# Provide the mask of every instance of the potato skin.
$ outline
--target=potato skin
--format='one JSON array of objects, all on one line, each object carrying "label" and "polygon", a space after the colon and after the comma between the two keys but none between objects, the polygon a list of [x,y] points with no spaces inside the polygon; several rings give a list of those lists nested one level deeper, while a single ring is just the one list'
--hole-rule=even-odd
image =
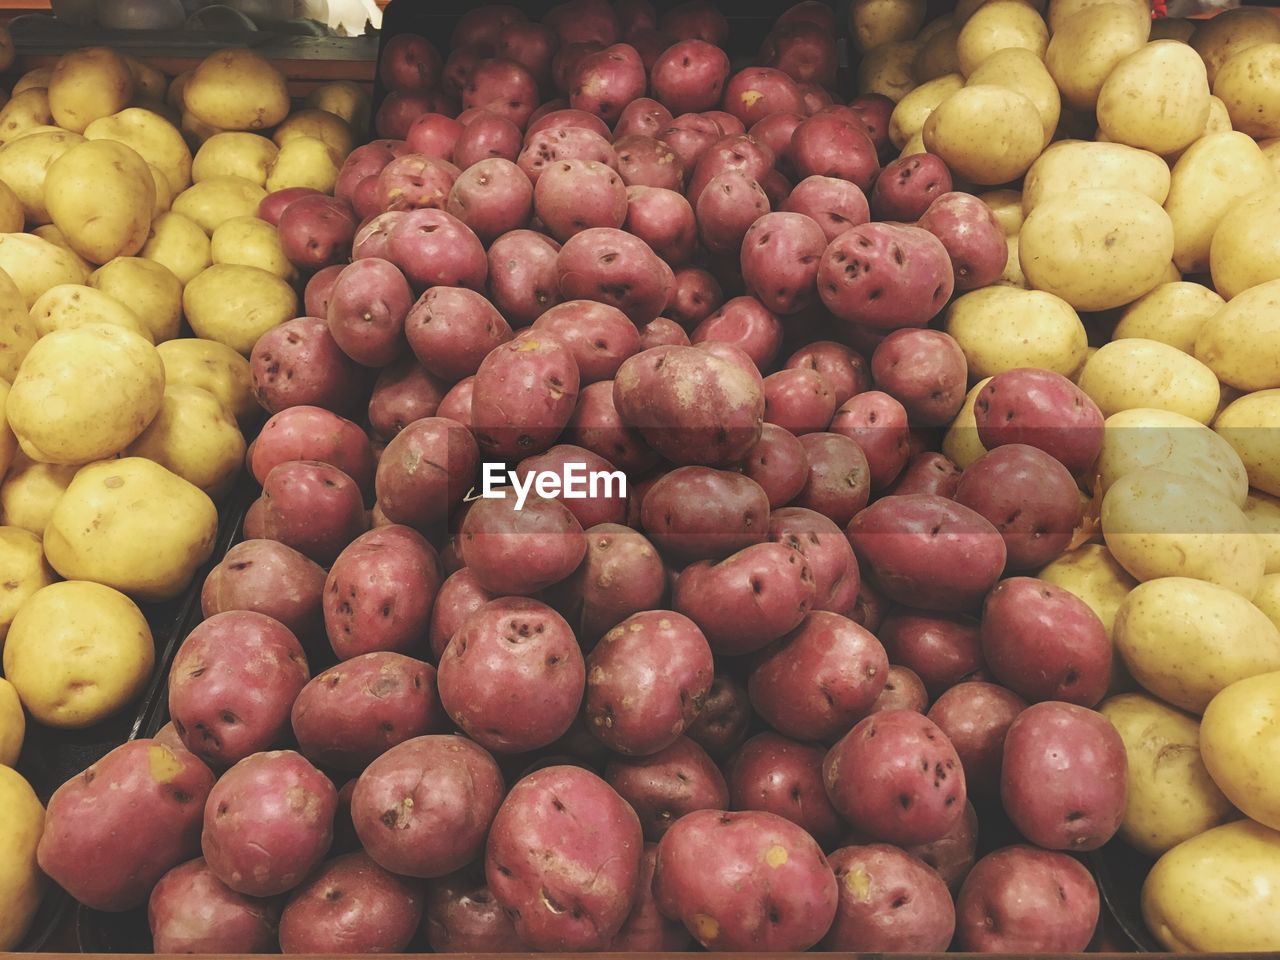
[{"label": "potato skin", "polygon": [[993,800],[998,797],[1004,742],[1009,726],[1027,706],[1026,702],[1014,692],[993,683],[971,680],[953,685],[940,695],[928,710],[927,717],[938,726],[951,741],[964,768],[969,792],[975,799]]},{"label": "potato skin", "polygon": [[635,903],[622,928],[610,944],[610,950],[633,952],[677,952],[687,950],[692,944],[692,938],[681,924],[663,916],[657,906],[653,886],[653,877],[656,867],[657,848],[655,843],[646,843],[642,859],[639,889]]},{"label": "potato skin", "polygon": [[678,467],[663,476],[642,496],[641,521],[644,531],[659,548],[678,561],[686,562],[722,557],[761,541],[766,537],[769,512],[767,495],[759,485],[740,474],[697,466]]},{"label": "potato skin", "polygon": [[559,501],[532,496],[521,511],[515,509],[516,499],[513,495],[476,501],[467,512],[460,528],[459,549],[464,563],[472,569],[481,585],[495,593],[528,595],[558,583],[573,573],[586,553],[586,538],[576,517]]},{"label": "potato skin", "polygon": [[521,945],[511,920],[497,902],[485,883],[482,870],[474,866],[430,882],[426,886],[425,905],[425,934],[431,949],[439,953],[457,953],[468,952],[491,953],[519,952]]},{"label": "potato skin", "polygon": [[733,809],[765,811],[785,818],[803,829],[825,848],[845,832],[846,826],[829,802],[823,781],[822,764],[825,752],[821,747],[795,741],[771,732],[754,735],[726,763],[729,793]]},{"label": "potato skin", "polygon": [[447,522],[463,500],[479,469],[480,454],[474,437],[465,425],[443,415],[426,417],[409,424],[389,441],[378,462],[374,483],[379,505],[389,520],[409,526],[421,532],[431,533]]},{"label": "potato skin", "polygon": [[702,711],[687,732],[687,736],[718,761],[723,761],[743,743],[752,721],[752,712],[746,688],[736,680],[725,674],[717,674],[713,681]]},{"label": "potato skin", "polygon": [[506,459],[538,453],[550,447],[567,424],[576,402],[580,380],[577,364],[571,351],[556,338],[528,330],[492,350],[481,363],[476,373],[472,410],[472,425],[482,451],[494,458]]},{"label": "potato skin", "polygon": [[333,465],[313,460],[294,460],[281,463],[268,473],[262,484],[262,536],[283,542],[320,564],[331,565],[348,545],[367,530],[368,520],[360,490],[352,478]]},{"label": "potato skin", "polygon": [[884,330],[925,326],[949,300],[954,287],[954,274],[946,248],[934,235],[918,227],[884,223],[864,223],[843,232],[828,245],[820,263],[817,280],[819,296],[827,309],[844,321]]},{"label": "potato skin", "polygon": [[923,862],[898,848],[885,844],[873,844],[866,846],[847,846],[834,851],[829,857],[839,888],[839,904],[832,928],[822,942],[823,948],[831,951],[940,952],[947,950],[955,928],[955,908],[946,885],[938,874]]},{"label": "potato skin", "polygon": [[660,556],[652,543],[640,533],[621,524],[601,523],[586,529],[587,552],[582,562],[572,575],[554,588],[552,603],[570,623],[581,643],[589,644],[631,615],[663,607],[667,589],[667,571]]},{"label": "potato skin", "polygon": [[179,953],[272,953],[278,946],[279,906],[269,901],[259,901],[232,890],[219,880],[201,857],[180,865],[166,873],[152,891],[148,903],[148,921],[155,950]]},{"label": "potato skin", "polygon": [[665,748],[646,757],[612,757],[604,770],[604,778],[635,811],[640,820],[646,841],[657,843],[672,825],[685,815],[699,809],[723,810],[729,806],[730,792],[723,775],[706,751],[688,737],[679,737]]},{"label": "potato skin", "polygon": [[332,859],[292,894],[280,917],[280,946],[283,953],[350,953],[397,952],[407,948],[418,928],[423,908],[423,895],[420,886],[380,868],[366,853],[358,852]]},{"label": "potato skin", "polygon": [[1104,434],[1104,418],[1096,403],[1076,385],[1059,373],[1033,368],[1019,368],[997,374],[978,392],[973,408],[979,439],[988,450],[1007,444],[1025,444],[1043,450],[1064,465],[1072,475],[1080,475],[1095,463],[1102,446]]}]

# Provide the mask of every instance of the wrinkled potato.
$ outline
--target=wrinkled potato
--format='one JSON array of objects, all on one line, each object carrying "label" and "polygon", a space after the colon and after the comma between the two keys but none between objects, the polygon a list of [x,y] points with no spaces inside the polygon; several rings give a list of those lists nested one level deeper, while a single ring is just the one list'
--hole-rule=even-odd
[{"label": "wrinkled potato", "polygon": [[1086,361],[1087,335],[1082,321],[1070,304],[1051,293],[998,286],[973,291],[957,298],[946,313],[946,332],[956,340],[966,357],[970,377],[989,377],[1004,371],[1024,367],[1039,367],[1072,378]]},{"label": "wrinkled potato", "polygon": [[1113,333],[1113,340],[1138,338],[1162,342],[1189,354],[1194,354],[1196,340],[1207,320],[1222,308],[1226,301],[1209,287],[1193,282],[1174,281],[1162,284],[1126,307]]},{"label": "wrinkled potato", "polygon": [[152,261],[168,270],[184,285],[192,280],[212,264],[211,244],[210,235],[194,221],[183,215],[170,211],[160,215],[152,222],[147,241],[139,254],[141,258]]},{"label": "wrinkled potato", "polygon": [[184,311],[193,331],[200,337],[229,345],[247,358],[261,334],[297,315],[298,299],[292,287],[279,277],[261,268],[234,264],[215,264],[186,285],[183,296]]},{"label": "wrinkled potato", "polygon": [[256,217],[237,217],[223,222],[213,233],[210,250],[214,264],[231,264],[260,268],[284,280],[289,280],[296,276],[296,270],[285,254],[277,230],[269,223]]},{"label": "wrinkled potato", "polygon": [[212,393],[201,388],[175,384],[166,386],[160,410],[150,424],[128,448],[126,454],[153,460],[199,488],[216,501],[229,491],[239,473],[245,454],[246,444],[233,416]]},{"label": "wrinkled potato", "polygon": [[119,257],[98,268],[88,279],[89,286],[123,304],[128,304],[148,329],[153,342],[159,343],[176,337],[180,329],[182,284],[171,271],[158,262],[135,257]]},{"label": "wrinkled potato", "polygon": [[1078,110],[1092,110],[1096,105],[1105,80],[1118,63],[1147,44],[1152,18],[1146,5],[1101,3],[1080,10],[1055,27],[1045,55],[1046,66],[1060,89],[1064,102]]},{"label": "wrinkled potato", "polygon": [[1057,129],[1061,113],[1061,97],[1056,85],[1044,65],[1042,58],[1033,51],[1022,47],[1009,47],[994,51],[969,73],[967,79],[967,85],[992,85],[1012,90],[1027,97],[1039,112],[1044,130],[1044,143],[1048,144]]},{"label": "wrinkled potato", "polygon": [[247,131],[271,129],[288,117],[290,102],[284,75],[260,55],[247,49],[225,49],[206,58],[196,69],[185,85],[183,92],[183,105],[200,122],[223,131]]},{"label": "wrinkled potato", "polygon": [[[0,525],[0,557],[6,571],[6,589],[0,595],[0,652],[4,647],[6,638],[14,618],[28,598],[56,579],[44,558],[40,536],[29,531],[15,526]],[[0,759],[0,764],[16,762],[16,754],[10,760]]]},{"label": "wrinkled potato", "polygon": [[343,160],[339,152],[325,141],[313,136],[295,136],[284,142],[269,168],[265,186],[269,193],[290,188],[307,188],[330,194],[336,185]]},{"label": "wrinkled potato", "polygon": [[56,330],[101,323],[119,326],[153,342],[153,335],[138,315],[119,301],[88,286],[69,284],[52,288],[40,297],[32,307],[31,316],[38,335],[42,337]]},{"label": "wrinkled potato", "polygon": [[5,144],[0,150],[0,179],[10,187],[21,203],[27,222],[32,225],[42,225],[50,222],[44,195],[44,187],[48,169],[54,161],[77,144],[84,142],[84,138],[68,131],[52,131],[32,134]]},{"label": "wrinkled potato", "polygon": [[163,363],[167,385],[179,384],[200,387],[210,392],[243,424],[257,418],[262,411],[252,393],[252,372],[248,361],[231,347],[213,341],[193,338],[179,338],[160,344],[157,349]]},{"label": "wrinkled potato", "polygon": [[183,215],[200,226],[210,236],[219,225],[229,219],[241,216],[256,216],[261,201],[268,195],[262,187],[250,180],[234,175],[219,175],[199,181],[176,197],[172,206],[172,212]]},{"label": "wrinkled potato", "polygon": [[60,284],[84,284],[89,272],[83,262],[76,254],[38,236],[17,233],[0,235],[0,267],[13,281],[21,292],[28,309],[49,289]]},{"label": "wrinkled potato", "polygon": [[48,94],[51,115],[59,127],[81,134],[93,121],[116,114],[127,107],[134,95],[133,75],[123,57],[112,49],[99,47],[73,51],[62,56],[55,66],[50,78]]},{"label": "wrinkled potato", "polygon": [[1044,145],[1043,123],[1036,105],[1025,95],[1002,87],[991,85],[976,85],[963,88],[944,101],[931,113],[922,130],[923,143],[927,151],[939,155],[955,175],[980,185],[996,185],[1011,182],[1023,176],[1039,155]]},{"label": "wrinkled potato", "polygon": [[96,264],[103,264],[117,256],[133,256],[146,244],[156,197],[155,182],[145,160],[127,145],[111,140],[92,140],[72,147],[49,167],[45,183],[45,201],[54,224],[65,234],[72,249],[82,257]]},{"label": "wrinkled potato", "polygon": [[1232,402],[1218,416],[1214,423],[1214,429],[1238,454],[1246,469],[1250,486],[1274,496],[1280,496],[1280,432],[1280,388],[1248,394]]},{"label": "wrinkled potato", "polygon": [[265,135],[243,132],[223,132],[210,137],[201,145],[194,158],[192,166],[192,179],[198,182],[218,177],[233,176],[242,178],[260,186],[265,186],[268,172],[279,151],[278,146]]},{"label": "wrinkled potato", "polygon": [[113,115],[95,120],[82,133],[89,140],[107,139],[120,142],[131,148],[150,164],[156,167],[165,175],[171,194],[176,194],[187,188],[191,181],[192,154],[180,132],[165,118],[149,110],[132,107]]}]

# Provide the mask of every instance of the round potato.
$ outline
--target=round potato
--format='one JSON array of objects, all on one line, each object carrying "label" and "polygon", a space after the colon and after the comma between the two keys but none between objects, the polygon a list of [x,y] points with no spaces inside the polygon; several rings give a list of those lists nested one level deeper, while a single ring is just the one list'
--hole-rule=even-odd
[{"label": "round potato", "polygon": [[211,499],[218,500],[230,490],[244,461],[246,444],[233,416],[211,392],[198,387],[175,384],[166,387],[160,411],[152,422],[128,448],[127,454],[152,460],[204,491]]},{"label": "round potato", "polygon": [[183,338],[162,342],[157,348],[164,366],[167,385],[180,384],[202,388],[213,394],[243,425],[261,416],[261,408],[252,394],[252,371],[247,359],[231,347],[209,340]]},{"label": "round potato", "polygon": [[915,37],[924,21],[927,4],[922,0],[854,0],[849,9],[850,34],[858,50],[867,52],[884,44],[909,40]]},{"label": "round potato", "polygon": [[196,222],[181,214],[170,211],[158,216],[151,226],[147,241],[140,254],[143,259],[154,262],[171,272],[183,286],[187,284],[212,264],[211,244],[210,235]]},{"label": "round potato", "polygon": [[370,125],[371,98],[363,87],[350,81],[334,81],[319,85],[308,94],[306,102],[308,107],[334,114],[347,122],[353,131],[366,131]]},{"label": "round potato", "polygon": [[1119,564],[1104,544],[1088,543],[1067,552],[1040,571],[1037,578],[1066,589],[1084,601],[1100,619],[1110,636],[1113,631],[1115,616],[1120,604],[1137,583]]},{"label": "round potato", "polygon": [[1222,297],[1206,286],[1192,282],[1176,281],[1162,284],[1126,307],[1113,333],[1113,340],[1136,338],[1159,341],[1188,354],[1194,354],[1196,340],[1206,321],[1222,308],[1225,302]]},{"label": "round potato", "polygon": [[156,68],[133,57],[124,56],[125,61],[134,79],[135,95],[135,103],[143,103],[164,104],[169,84],[165,74]]},{"label": "round potato", "polygon": [[890,117],[889,131],[890,141],[901,149],[915,136],[921,133],[929,115],[945,100],[964,86],[964,77],[958,73],[951,73],[933,79],[916,87],[899,100]]},{"label": "round potato", "polygon": [[982,444],[978,434],[974,409],[978,395],[992,377],[986,377],[975,383],[966,396],[961,409],[944,436],[942,444],[942,452],[962,469],[967,467],[988,452]]},{"label": "round potato", "polygon": [[296,270],[283,251],[278,232],[271,224],[256,217],[237,217],[223,222],[213,233],[211,244],[211,256],[214,264],[236,264],[260,268],[282,279],[289,280],[296,276]]},{"label": "round potato", "polygon": [[225,344],[247,357],[261,334],[297,315],[298,299],[292,287],[278,276],[257,267],[232,264],[215,264],[186,285],[183,296],[184,311],[191,328],[199,337]]},{"label": "round potato", "polygon": [[68,52],[57,61],[50,78],[48,96],[51,115],[58,126],[82,134],[92,122],[124,110],[133,98],[135,85],[133,75],[123,57],[105,46]]},{"label": "round potato", "polygon": [[288,116],[290,104],[285,78],[272,64],[258,54],[246,49],[225,49],[206,58],[196,69],[184,88],[183,103],[187,111],[203,123],[224,131],[253,131],[273,128]]},{"label": "round potato", "polygon": [[103,264],[117,256],[132,256],[142,249],[147,240],[156,197],[155,183],[146,161],[127,145],[111,140],[90,140],[72,147],[50,166],[45,183],[45,201],[54,224],[65,234],[72,249],[83,258],[95,264]]},{"label": "round potato", "polygon": [[1097,708],[1114,726],[1124,742],[1128,761],[1128,789],[1124,818],[1118,833],[1126,842],[1149,857],[1158,857],[1169,849],[1234,817],[1235,810],[1208,774],[1200,751],[1200,726],[1195,719],[1144,694],[1132,693],[1110,698]]},{"label": "round potato", "polygon": [[1035,8],[1019,0],[990,0],[977,8],[964,24],[957,39],[956,50],[961,72],[967,77],[996,52],[1007,49],[1026,49],[1042,60],[1049,44],[1049,30],[1044,20]]},{"label": "round potato", "polygon": [[268,172],[279,151],[278,146],[264,135],[240,132],[225,132],[216,134],[203,142],[195,156],[192,168],[192,179],[198,182],[220,177],[238,177],[260,186],[265,186]]},{"label": "round potato", "polygon": [[1228,210],[1216,227],[1210,244],[1210,267],[1214,286],[1222,296],[1231,299],[1252,287],[1280,278],[1280,195],[1274,190],[1265,190],[1242,199]]},{"label": "round potato", "polygon": [[0,179],[12,189],[21,203],[26,221],[33,226],[51,223],[44,195],[45,180],[49,166],[75,145],[85,142],[82,136],[66,131],[39,132],[7,143],[0,150]]},{"label": "round potato", "polygon": [[1202,481],[1159,470],[1140,470],[1123,476],[1113,484],[1104,496],[1101,513],[1103,538],[1118,562],[1140,582],[1165,577],[1189,577],[1225,587],[1248,599],[1256,593],[1266,564],[1262,546],[1250,533],[1249,524],[1240,508]]},{"label": "round potato", "polygon": [[1249,47],[1236,53],[1223,63],[1213,82],[1213,94],[1222,100],[1230,117],[1233,128],[1256,138],[1280,137],[1280,42],[1269,42]]},{"label": "round potato", "polygon": [[30,132],[44,132],[50,128],[55,129],[49,103],[47,89],[33,88],[13,96],[0,110],[0,143],[6,144],[15,141]]},{"label": "round potato", "polygon": [[132,305],[134,312],[148,328],[153,342],[159,343],[176,337],[180,329],[182,284],[170,270],[158,262],[138,257],[119,257],[98,268],[88,279],[88,285],[119,302]]},{"label": "round potato", "polygon": [[1208,771],[1227,798],[1251,819],[1275,830],[1280,823],[1280,779],[1275,774],[1270,759],[1280,745],[1277,741],[1280,732],[1273,721],[1280,704],[1280,675],[1273,666],[1272,672],[1257,673],[1234,682],[1217,694],[1205,709],[1201,727],[1201,748]]},{"label": "round potato", "polygon": [[178,129],[163,117],[149,110],[133,107],[116,114],[96,120],[82,132],[88,140],[113,140],[127,145],[146,161],[160,170],[168,181],[170,194],[176,194],[186,189],[191,183],[192,154]]},{"label": "round potato", "polygon": [[[1264,547],[1265,559],[1265,573],[1269,577],[1273,574],[1280,573],[1280,498],[1256,491],[1251,491],[1242,509],[1255,535],[1259,537]],[[1259,600],[1255,596],[1255,604]]]},{"label": "round potato", "polygon": [[1223,383],[1239,390],[1249,392],[1280,388],[1280,370],[1275,361],[1275,350],[1280,344],[1280,278],[1250,288],[1234,297],[1203,324],[1196,341],[1195,354]]},{"label": "round potato", "polygon": [[30,597],[15,617],[3,651],[4,676],[14,685],[25,707],[35,720],[55,728],[78,729],[93,725],[128,705],[144,691],[155,664],[154,642],[145,617],[127,595],[95,582],[70,581],[48,585]]},{"label": "round potato", "polygon": [[1046,66],[1059,88],[1064,102],[1078,110],[1094,110],[1106,78],[1123,59],[1142,48],[1149,39],[1151,20],[1149,8],[1144,4],[1102,3],[1084,8],[1055,27],[1045,55]]},{"label": "round potato", "polygon": [[196,570],[212,553],[217,526],[217,510],[207,494],[158,464],[138,456],[93,463],[81,468],[55,507],[43,540],[49,564],[63,577],[99,582],[142,600],[161,601],[177,596],[190,582]]},{"label": "round potato", "polygon": [[1148,11],[1147,0],[1053,0],[1048,6],[1047,19],[1051,33],[1057,32],[1065,21],[1083,9],[1103,3],[1125,2]]},{"label": "round potato", "polygon": [[939,155],[955,175],[978,185],[996,185],[1011,182],[1023,176],[1039,155],[1044,145],[1043,123],[1035,104],[1023,94],[995,85],[972,85],[961,89],[940,104],[929,116],[922,131],[924,145],[929,152]]},{"label": "round potato", "polygon": [[1105,492],[1122,477],[1139,470],[1155,469],[1197,479],[1237,506],[1244,507],[1249,482],[1244,463],[1229,443],[1212,430],[1193,419],[1171,411],[1150,408],[1124,410],[1106,419],[1102,448],[1096,466],[1101,490]]},{"label": "round potato", "polygon": [[38,236],[19,234],[0,234],[0,267],[15,283],[29,309],[47,290],[60,284],[83,284],[89,273],[77,255]]},{"label": "round potato", "polygon": [[1209,117],[1210,93],[1203,60],[1184,43],[1172,40],[1150,42],[1121,60],[1107,76],[1099,93],[1096,110],[1099,126],[1109,140],[1165,155],[1185,149],[1202,134]]},{"label": "round potato", "polygon": [[1034,51],[1020,47],[1010,47],[992,52],[968,76],[967,85],[992,85],[1012,90],[1025,96],[1031,101],[1039,113],[1044,131],[1044,144],[1048,144],[1056,132],[1061,114],[1061,96],[1042,59]]},{"label": "round potato", "polygon": [[920,43],[908,40],[882,43],[866,52],[858,65],[856,82],[859,95],[881,94],[896,102],[917,85],[913,65],[920,50]]},{"label": "round potato", "polygon": [[1001,372],[1022,367],[1037,367],[1073,377],[1085,362],[1087,350],[1087,334],[1080,317],[1068,302],[1050,293],[999,286],[972,291],[956,299],[947,311],[946,330],[959,344],[966,357],[970,377],[989,377]]},{"label": "round potato", "polygon": [[1260,44],[1280,42],[1280,23],[1268,10],[1252,7],[1242,7],[1226,10],[1213,18],[1198,21],[1189,43],[1193,50],[1201,56],[1206,66],[1208,80],[1211,85],[1215,82],[1218,72],[1225,62],[1239,52]]},{"label": "round potato", "polygon": [[0,678],[0,766],[16,767],[25,737],[26,720],[21,701],[13,685],[4,678]]},{"label": "round potato", "polygon": [[15,377],[25,356],[38,338],[35,327],[30,318],[27,303],[22,292],[10,277],[5,269],[0,269],[0,379],[8,383]]},{"label": "round potato", "polygon": [[1114,341],[1103,346],[1085,363],[1077,382],[1079,387],[1092,398],[1106,417],[1126,409],[1149,408],[1170,410],[1207,425],[1218,412],[1220,389],[1213,370],[1193,357],[1169,345],[1153,340],[1131,338]]},{"label": "round potato", "polygon": [[321,140],[329,146],[337,156],[340,164],[351,153],[356,144],[355,136],[349,123],[341,117],[322,109],[295,110],[274,132],[272,138],[276,145],[282,148],[291,140],[301,137],[308,137]]},{"label": "round potato", "polygon": [[[11,625],[19,610],[30,596],[54,581],[56,577],[45,560],[40,536],[16,526],[0,525],[0,565],[5,571],[5,589],[0,592],[0,652],[4,647]],[[0,757],[0,764],[12,763]],[[0,742],[5,738],[0,730]]]},{"label": "round potato", "polygon": [[73,328],[87,324],[109,324],[122,327],[154,343],[152,332],[135,312],[114,298],[89,286],[68,284],[54,287],[41,296],[32,307],[30,314],[38,335],[42,337],[56,330]]},{"label": "round potato", "polygon": [[311,188],[323,193],[332,193],[342,166],[342,159],[338,152],[326,142],[316,137],[299,135],[285,141],[269,169],[265,187],[269,193],[290,188]]},{"label": "round potato", "polygon": [[11,91],[11,97],[29,89],[47,89],[53,73],[53,67],[40,67],[27,71],[15,82]]},{"label": "round potato", "polygon": [[1271,389],[1248,394],[1232,402],[1218,416],[1214,423],[1214,429],[1238,454],[1247,472],[1250,486],[1274,496],[1280,496],[1280,389]]},{"label": "round potato", "polygon": [[42,537],[56,503],[79,469],[79,465],[46,464],[33,461],[18,450],[9,471],[0,485],[0,525],[15,526]]},{"label": "round potato", "polygon": [[216,176],[198,182],[175,198],[171,212],[181,214],[197,224],[210,236],[219,225],[229,219],[241,216],[255,216],[261,202],[268,195],[264,189],[251,181],[237,176]]}]

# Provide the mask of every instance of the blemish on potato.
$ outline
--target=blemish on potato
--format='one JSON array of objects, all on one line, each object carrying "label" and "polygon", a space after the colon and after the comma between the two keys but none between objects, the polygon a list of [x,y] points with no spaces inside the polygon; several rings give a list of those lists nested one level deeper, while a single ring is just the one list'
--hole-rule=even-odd
[{"label": "blemish on potato", "polygon": [[865,869],[860,866],[844,875],[844,884],[849,893],[861,901],[866,902],[870,900],[870,889],[871,885],[870,878]]},{"label": "blemish on potato", "polygon": [[789,858],[786,848],[778,844],[774,844],[767,849],[764,856],[765,863],[772,868],[778,868],[787,863]]},{"label": "blemish on potato", "polygon": [[183,765],[174,752],[162,744],[152,744],[148,749],[148,761],[150,776],[158,783],[168,783],[183,771]]},{"label": "blemish on potato", "polygon": [[692,916],[691,921],[695,935],[699,941],[706,944],[716,939],[720,931],[720,925],[714,918],[708,915],[699,913]]}]

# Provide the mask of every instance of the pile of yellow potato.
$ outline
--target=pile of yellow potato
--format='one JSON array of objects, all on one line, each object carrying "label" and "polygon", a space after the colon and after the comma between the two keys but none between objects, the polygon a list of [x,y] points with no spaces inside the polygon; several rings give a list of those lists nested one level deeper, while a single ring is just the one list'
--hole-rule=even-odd
[{"label": "pile of yellow potato", "polygon": [[[1101,706],[1126,741],[1131,792],[1121,837],[1157,862],[1143,890],[1143,913],[1154,936],[1170,950],[1201,952],[1280,950],[1280,717],[1280,17],[1264,9],[1241,8],[1202,22],[1153,18],[1146,0],[962,0],[955,13],[923,25],[925,4],[916,0],[855,0],[851,15],[854,40],[864,49],[859,89],[892,97],[891,137],[904,156],[926,151],[941,156],[963,188],[981,189],[1006,232],[1011,257],[1001,285],[959,296],[944,319],[978,379],[1024,365],[1054,370],[1075,380],[1108,417],[1095,490],[1097,534],[1040,574],[1084,598],[1108,625],[1119,655],[1112,697]],[[971,412],[981,379],[943,447],[963,467],[983,454]]]},{"label": "pile of yellow potato", "polygon": [[[0,652],[0,811],[0,951],[17,946],[34,913],[41,888],[33,857],[44,813],[30,788],[14,771],[28,720],[59,728],[87,728],[139,698],[156,666],[153,639],[138,602],[170,599],[185,589],[213,549],[220,501],[230,491],[244,459],[244,434],[257,416],[247,356],[260,332],[297,314],[296,278],[271,225],[257,217],[259,203],[271,190],[306,186],[329,192],[369,108],[365,92],[350,83],[318,88],[305,108],[293,111],[282,74],[254,53],[222,51],[171,83],[152,68],[106,48],[69,52],[53,68],[24,75],[0,111],[0,571]],[[0,70],[12,50],[0,36]]]}]

